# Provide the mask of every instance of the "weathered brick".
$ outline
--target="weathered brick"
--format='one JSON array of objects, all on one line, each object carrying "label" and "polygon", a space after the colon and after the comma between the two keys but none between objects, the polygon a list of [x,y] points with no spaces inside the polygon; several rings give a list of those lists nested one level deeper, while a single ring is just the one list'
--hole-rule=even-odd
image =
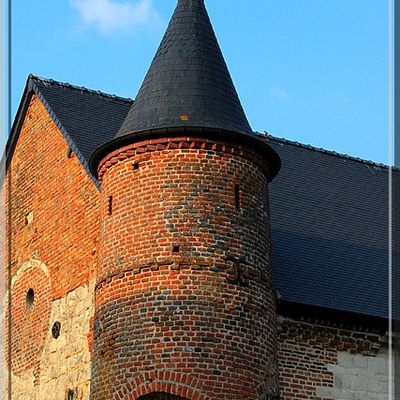
[{"label": "weathered brick", "polygon": [[[170,392],[179,394],[187,384],[194,389],[188,378],[197,381],[199,398],[239,400],[253,400],[264,393],[277,391],[275,299],[273,293],[270,265],[269,213],[267,184],[268,164],[257,152],[247,147],[233,152],[234,144],[195,138],[170,138],[152,144],[145,142],[133,144],[112,153],[100,163],[103,194],[101,202],[101,230],[96,297],[96,329],[94,334],[92,398],[97,400],[108,399],[120,388],[127,374],[142,376],[148,370],[170,373],[163,378]],[[111,195],[113,199],[112,215],[107,212],[107,200]],[[121,151],[128,156],[122,162]]]},{"label": "weathered brick", "polygon": [[[21,383],[31,376],[34,377],[29,396],[39,393],[41,389],[41,371],[44,361],[47,365],[52,356],[44,356],[44,350],[52,339],[50,334],[53,321],[51,317],[56,301],[65,299],[68,293],[72,292],[79,287],[87,287],[90,279],[94,275],[97,261],[97,245],[99,230],[98,190],[74,154],[67,156],[68,144],[39,99],[33,94],[12,157],[4,184],[5,193],[8,193],[8,177],[11,173],[11,198],[7,198],[6,211],[11,202],[11,227],[7,227],[7,236],[11,241],[12,306],[11,318],[12,324],[11,353],[6,356],[12,361],[9,365],[13,374],[13,388],[16,398],[25,394],[18,392],[25,384]],[[71,352],[60,352],[59,356],[54,362],[53,368],[71,361],[66,358],[72,356]],[[83,343],[88,350],[87,331],[80,335],[74,338],[74,343]],[[26,306],[27,291],[33,289],[34,301],[31,307]],[[64,389],[57,394],[45,394],[56,400],[65,398]],[[82,360],[83,371],[89,367],[89,359]],[[75,378],[72,373],[69,379],[72,385]],[[85,385],[89,383],[88,376]]]}]

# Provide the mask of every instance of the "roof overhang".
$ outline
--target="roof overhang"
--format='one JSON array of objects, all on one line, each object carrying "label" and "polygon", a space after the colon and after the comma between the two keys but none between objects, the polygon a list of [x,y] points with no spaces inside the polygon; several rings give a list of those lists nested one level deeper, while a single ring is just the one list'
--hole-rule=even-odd
[{"label": "roof overhang", "polygon": [[38,86],[35,82],[36,77],[34,75],[30,74],[27,79],[21,100],[6,143],[5,149],[0,162],[2,167],[7,171],[13,155],[25,118],[28,109],[33,95],[37,96],[43,105],[57,127],[64,137],[69,147],[74,153],[96,186],[100,189],[99,183],[90,172],[89,168],[85,159],[67,131],[61,123],[41,92]]},{"label": "roof overhang", "polygon": [[385,334],[389,329],[389,316],[386,318],[378,316],[354,313],[342,310],[327,308],[280,299],[278,302],[278,314],[296,320],[301,320],[308,322],[317,323],[321,325],[353,330],[367,331],[381,334]]},{"label": "roof overhang", "polygon": [[236,144],[249,146],[255,149],[265,156],[271,166],[269,180],[272,181],[279,171],[281,165],[281,161],[277,152],[268,144],[267,139],[264,135],[253,135],[235,132],[216,128],[200,127],[176,127],[172,128],[168,127],[155,130],[149,130],[133,133],[129,135],[117,137],[111,141],[100,147],[93,153],[89,161],[89,167],[92,174],[97,178],[97,168],[102,159],[115,150],[121,147],[140,141],[150,139],[154,139],[162,137],[170,137],[186,135],[196,136],[211,139],[228,141]]}]

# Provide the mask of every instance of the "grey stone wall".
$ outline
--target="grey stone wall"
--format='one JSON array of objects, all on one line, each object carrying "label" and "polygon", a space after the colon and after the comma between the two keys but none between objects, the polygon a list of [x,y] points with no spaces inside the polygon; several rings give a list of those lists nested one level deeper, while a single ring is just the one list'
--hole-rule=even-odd
[{"label": "grey stone wall", "polygon": [[[12,400],[65,400],[68,396],[68,391],[73,391],[73,400],[88,400],[90,388],[90,369],[91,361],[88,340],[91,330],[91,322],[94,312],[94,280],[87,285],[81,286],[68,293],[66,297],[53,301],[51,307],[51,315],[48,326],[48,330],[44,347],[40,355],[40,375],[36,380],[33,369],[29,369],[18,375],[12,374]],[[57,320],[61,327],[58,338],[53,337],[52,326]],[[2,400],[9,399],[6,391],[3,398],[0,394]]]},{"label": "grey stone wall", "polygon": [[389,383],[388,372],[389,360],[387,348],[381,348],[376,357],[357,354],[352,354],[348,352],[338,352],[337,365],[328,365],[328,369],[334,374],[334,388],[317,388],[317,395],[324,399],[345,400],[387,400],[389,395]]}]

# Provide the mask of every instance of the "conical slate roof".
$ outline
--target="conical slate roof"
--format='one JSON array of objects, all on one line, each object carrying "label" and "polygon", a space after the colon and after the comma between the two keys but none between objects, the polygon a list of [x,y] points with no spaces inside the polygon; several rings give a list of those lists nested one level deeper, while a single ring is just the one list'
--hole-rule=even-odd
[{"label": "conical slate roof", "polygon": [[178,4],[169,25],[133,105],[115,138],[140,132],[168,128],[188,127],[197,128],[215,128],[221,130],[249,134],[253,133],[245,115],[218,43],[204,4],[204,0],[179,0]]},{"label": "conical slate roof", "polygon": [[255,147],[264,153],[270,164],[270,181],[278,173],[280,166],[280,157],[265,139],[253,133],[245,115],[222,54],[204,4],[204,0],[178,0],[178,5],[137,96],[118,132],[113,139],[95,150],[90,159],[90,171],[97,177],[97,167],[102,158],[119,147],[126,145],[135,140],[161,137],[165,135],[195,134],[220,139],[226,139]]}]

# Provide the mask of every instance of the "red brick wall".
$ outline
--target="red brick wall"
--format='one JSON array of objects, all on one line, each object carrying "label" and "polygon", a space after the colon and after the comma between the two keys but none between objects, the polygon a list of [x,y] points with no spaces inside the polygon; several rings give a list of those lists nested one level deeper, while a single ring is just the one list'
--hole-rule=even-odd
[{"label": "red brick wall", "polygon": [[281,400],[295,400],[299,399],[316,400],[324,400],[317,396],[317,388],[334,388],[334,377],[328,365],[337,365],[337,351],[346,351],[350,353],[374,356],[380,347],[378,334],[360,332],[323,326],[302,322],[282,319],[279,324],[278,347],[278,354]]},{"label": "red brick wall", "polygon": [[[138,143],[113,154],[103,162],[101,243],[96,301],[95,334],[93,346],[93,374],[91,398],[97,400],[131,398],[159,390],[162,384],[175,388],[173,394],[190,393],[189,399],[206,399],[253,400],[276,389],[275,346],[276,331],[275,306],[269,267],[270,242],[269,237],[269,213],[266,172],[268,166],[254,152],[224,143],[216,143],[194,138],[175,138]],[[137,389],[136,394],[129,393],[127,386]],[[143,381],[139,392],[136,379]],[[145,374],[154,373],[144,380]],[[108,202],[112,196],[112,208]]]},{"label": "red brick wall", "polygon": [[[42,104],[38,98],[33,97],[26,116],[12,159],[12,256],[14,273],[22,261],[33,257],[48,265],[51,272],[53,297],[58,298],[74,288],[86,282],[91,273],[90,268],[96,264],[96,253],[98,234],[98,203],[99,193],[94,184],[76,157],[67,158],[68,145]],[[35,218],[31,224],[26,225],[26,216],[32,210]]]},{"label": "red brick wall", "polygon": [[[89,278],[95,271],[99,213],[98,204],[99,192],[75,156],[68,158],[66,141],[37,97],[33,95],[13,155],[11,165],[12,190],[11,205],[11,217],[12,275],[16,274],[26,260],[36,259],[47,266],[50,277],[45,279],[36,275],[41,273],[36,270],[17,280],[12,291],[12,332],[12,366],[14,374],[19,374],[38,363],[43,343],[40,341],[50,328],[49,304],[55,299],[63,297],[71,290],[88,282]],[[35,291],[35,302],[30,310],[25,309],[26,292],[30,287]],[[29,224],[26,217],[33,212],[33,219]]]},{"label": "red brick wall", "polygon": [[[13,286],[12,309],[12,342],[11,367],[14,374],[19,375],[27,369],[38,368],[38,355],[42,351],[49,326],[49,322],[51,309],[51,290],[49,278],[43,270],[38,266],[26,270],[18,278]],[[33,297],[33,304],[27,307],[26,300],[27,292],[34,287]],[[38,379],[38,369],[35,369],[35,378]],[[9,324],[6,323],[6,330]]]}]

